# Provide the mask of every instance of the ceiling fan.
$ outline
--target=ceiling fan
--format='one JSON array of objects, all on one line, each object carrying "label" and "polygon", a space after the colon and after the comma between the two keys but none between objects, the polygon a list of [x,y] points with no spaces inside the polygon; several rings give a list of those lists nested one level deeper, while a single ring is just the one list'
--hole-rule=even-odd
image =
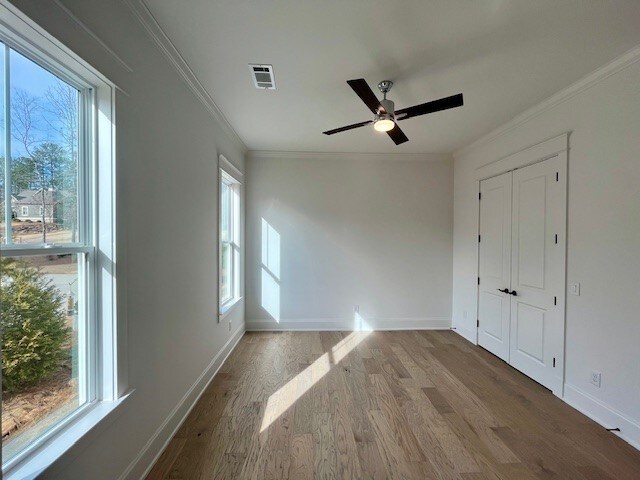
[{"label": "ceiling fan", "polygon": [[386,132],[397,146],[409,140],[397,124],[398,121],[404,120],[414,117],[448,109],[459,107],[463,105],[463,97],[462,93],[394,111],[394,102],[385,97],[393,86],[393,82],[389,80],[383,80],[378,85],[379,90],[383,93],[383,99],[379,100],[363,78],[346,81],[349,85],[371,111],[374,115],[374,119],[323,132],[326,136],[372,124],[377,131]]}]

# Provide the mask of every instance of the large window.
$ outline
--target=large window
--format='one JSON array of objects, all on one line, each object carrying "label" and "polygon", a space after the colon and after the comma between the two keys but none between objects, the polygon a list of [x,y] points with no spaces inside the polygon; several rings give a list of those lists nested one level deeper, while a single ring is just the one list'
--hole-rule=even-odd
[{"label": "large window", "polygon": [[[220,168],[220,209],[219,236],[220,240],[219,265],[219,312],[223,313],[240,298],[240,237],[241,233],[240,214],[240,181],[227,171],[232,169]],[[229,164],[222,156],[221,163]]]},{"label": "large window", "polygon": [[112,88],[14,9],[4,5],[0,25],[0,134],[1,140],[0,203],[0,297],[2,340],[2,468],[5,475],[22,468],[40,452],[54,444],[62,431],[70,428],[79,417],[90,412],[101,400],[115,400],[116,384],[115,353],[113,207],[111,118]]}]

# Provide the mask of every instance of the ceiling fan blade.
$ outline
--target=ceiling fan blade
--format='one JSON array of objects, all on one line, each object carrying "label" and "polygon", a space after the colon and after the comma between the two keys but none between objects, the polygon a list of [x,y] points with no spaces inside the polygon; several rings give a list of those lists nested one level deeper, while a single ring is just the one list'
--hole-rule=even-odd
[{"label": "ceiling fan blade", "polygon": [[382,109],[380,102],[374,93],[370,88],[365,80],[361,78],[361,79],[348,80],[347,82],[354,91],[367,106],[371,111],[372,113],[376,114],[381,107]]},{"label": "ceiling fan blade", "polygon": [[403,120],[414,117],[435,112],[458,107],[463,106],[463,94],[462,93],[418,105],[395,111],[396,120]]},{"label": "ceiling fan blade", "polygon": [[397,124],[396,124],[394,128],[391,130],[386,132],[389,136],[394,142],[397,145],[407,142],[409,140],[408,138],[400,128]]},{"label": "ceiling fan blade", "polygon": [[326,135],[331,135],[345,131],[357,128],[371,124],[373,122],[370,120],[362,122],[345,126],[331,130],[323,132]]}]

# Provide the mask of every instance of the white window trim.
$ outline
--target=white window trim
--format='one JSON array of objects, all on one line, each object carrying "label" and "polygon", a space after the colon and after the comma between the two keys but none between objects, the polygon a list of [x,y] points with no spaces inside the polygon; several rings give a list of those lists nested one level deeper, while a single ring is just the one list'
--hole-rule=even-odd
[{"label": "white window trim", "polygon": [[22,206],[21,209],[21,216],[27,216],[29,215],[29,211],[28,206]]},{"label": "white window trim", "polygon": [[240,296],[232,298],[223,304],[220,308],[219,314],[218,316],[220,321],[224,320],[235,308],[235,307],[239,305],[243,297]]},{"label": "white window trim", "polygon": [[[92,196],[79,206],[79,214],[94,219],[91,230],[90,247],[83,247],[79,245],[53,246],[47,251],[52,253],[72,247],[93,257],[94,272],[89,272],[87,284],[95,293],[87,309],[95,319],[89,323],[96,327],[89,338],[96,347],[89,357],[89,366],[96,375],[95,400],[85,405],[37,440],[22,453],[3,466],[2,477],[9,480],[35,477],[70,450],[82,448],[79,440],[100,425],[105,425],[106,419],[130,396],[121,394],[128,389],[121,380],[126,377],[125,365],[118,362],[118,352],[124,349],[126,327],[123,316],[116,317],[115,184],[115,116],[113,110],[116,86],[69,49],[64,46],[11,4],[3,1],[0,5],[0,38],[5,44],[29,57],[64,79],[86,88],[91,94],[91,103],[86,110],[90,116],[87,120],[91,129],[90,142],[82,146],[94,165],[85,172],[88,182],[96,186]],[[22,245],[3,246],[3,254],[38,253],[43,249]]]},{"label": "white window trim", "polygon": [[[242,180],[243,176],[242,172],[238,169],[222,155],[220,155],[218,165],[218,262],[218,286],[217,290],[218,304],[218,322],[220,322],[229,315],[234,308],[239,305],[242,299],[243,261],[242,235],[243,235],[241,222],[242,218]],[[220,236],[221,216],[221,210],[222,206],[221,197],[221,190],[220,186],[223,180],[232,185],[234,194],[232,196],[233,205],[232,210],[233,214],[232,223],[233,238],[232,245],[234,252],[232,259],[234,263],[233,274],[233,292],[230,298],[223,303],[220,302],[221,268],[221,248],[222,244]]]}]

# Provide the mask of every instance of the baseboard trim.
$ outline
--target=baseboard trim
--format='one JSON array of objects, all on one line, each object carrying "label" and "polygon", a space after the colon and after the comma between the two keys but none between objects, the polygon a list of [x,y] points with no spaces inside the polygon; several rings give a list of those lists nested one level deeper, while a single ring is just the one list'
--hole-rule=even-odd
[{"label": "baseboard trim", "polygon": [[[628,417],[614,408],[575,386],[565,383],[564,386],[564,396],[560,398],[569,405],[605,428],[620,428],[620,432],[611,432],[627,442],[636,449],[640,450],[640,423],[635,420]],[[457,325],[454,331],[467,340],[475,344],[475,339],[470,338],[471,331]]]},{"label": "baseboard trim", "polygon": [[278,322],[272,319],[262,319],[246,320],[246,331],[361,331],[376,330],[380,331],[391,330],[439,330],[451,328],[451,320],[447,317],[433,317],[431,318],[368,318],[360,320],[348,319],[289,319]]},{"label": "baseboard trim", "polygon": [[474,330],[468,329],[460,325],[454,325],[451,329],[456,333],[475,345],[477,345],[477,332]]},{"label": "baseboard trim", "polygon": [[636,421],[628,417],[614,408],[575,386],[565,383],[564,394],[563,400],[568,404],[580,412],[593,420],[605,428],[620,428],[620,432],[611,432],[624,440],[640,451],[640,424]]},{"label": "baseboard trim", "polygon": [[118,480],[144,479],[165,449],[168,444],[187,417],[203,393],[227,358],[237,345],[245,332],[245,324],[241,324],[232,335],[220,351],[214,358],[169,414],[165,420],[160,426],[134,459],[120,476]]}]

